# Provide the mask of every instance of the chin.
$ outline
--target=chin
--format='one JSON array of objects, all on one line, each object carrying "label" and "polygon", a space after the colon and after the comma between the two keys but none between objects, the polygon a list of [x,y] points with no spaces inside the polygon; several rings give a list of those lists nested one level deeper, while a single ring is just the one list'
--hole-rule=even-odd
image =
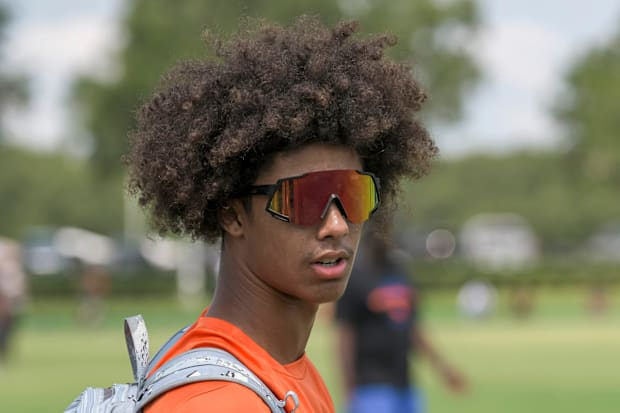
[{"label": "chin", "polygon": [[332,285],[328,288],[322,289],[319,293],[315,298],[317,298],[313,301],[317,304],[324,304],[334,302],[341,298],[344,293],[347,283],[340,283]]}]

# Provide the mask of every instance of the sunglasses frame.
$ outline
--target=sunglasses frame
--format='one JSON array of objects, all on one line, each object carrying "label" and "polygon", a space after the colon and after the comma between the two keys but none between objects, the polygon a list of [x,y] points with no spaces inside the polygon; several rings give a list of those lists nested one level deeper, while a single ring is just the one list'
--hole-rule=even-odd
[{"label": "sunglasses frame", "polygon": [[[287,177],[278,179],[275,184],[256,185],[250,187],[246,194],[247,195],[266,195],[268,198],[266,205],[265,210],[275,218],[282,221],[290,223],[291,222],[290,217],[286,216],[275,211],[269,208],[275,193],[280,186],[282,182],[302,178],[305,176],[318,172],[329,172],[329,170],[326,171],[314,171],[295,176]],[[362,175],[370,176],[375,186],[375,194],[377,201],[375,206],[369,213],[368,220],[373,215],[381,204],[380,191],[380,180],[373,173],[359,170],[350,170]],[[332,193],[329,198],[321,215],[320,216],[320,220],[324,219],[326,212],[334,200],[338,200],[338,205],[341,212],[348,221],[346,210],[338,194]],[[343,171],[341,170],[332,170],[335,171]]]}]

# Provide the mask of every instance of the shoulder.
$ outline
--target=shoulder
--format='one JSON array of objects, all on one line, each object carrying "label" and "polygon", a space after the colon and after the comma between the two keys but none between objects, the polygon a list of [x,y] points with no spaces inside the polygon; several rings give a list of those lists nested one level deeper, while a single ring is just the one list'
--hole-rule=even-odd
[{"label": "shoulder", "polygon": [[204,412],[206,407],[214,411],[237,412],[245,412],[270,413],[270,410],[260,397],[251,390],[239,384],[220,381],[209,381],[190,384],[171,390],[157,399],[144,409],[144,413],[167,413],[171,411],[182,413]]}]

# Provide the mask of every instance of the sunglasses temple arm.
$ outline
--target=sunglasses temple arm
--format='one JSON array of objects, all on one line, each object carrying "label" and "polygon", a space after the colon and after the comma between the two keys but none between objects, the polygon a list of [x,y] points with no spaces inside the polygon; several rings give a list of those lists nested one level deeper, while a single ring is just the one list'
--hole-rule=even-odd
[{"label": "sunglasses temple arm", "polygon": [[256,185],[258,186],[251,186],[247,193],[249,195],[266,195],[271,196],[277,187],[277,185]]}]

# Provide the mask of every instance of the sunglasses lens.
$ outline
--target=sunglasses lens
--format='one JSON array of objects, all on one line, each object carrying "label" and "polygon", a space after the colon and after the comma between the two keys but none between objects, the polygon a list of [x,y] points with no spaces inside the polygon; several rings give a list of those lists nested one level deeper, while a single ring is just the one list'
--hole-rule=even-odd
[{"label": "sunglasses lens", "polygon": [[300,177],[282,180],[270,201],[269,208],[272,212],[286,218],[292,223],[302,225],[314,225],[320,223],[326,208],[335,195],[335,202],[339,202],[343,209],[348,220],[352,223],[360,223],[368,219],[378,206],[380,200],[373,176],[353,170],[331,170],[310,173]]},{"label": "sunglasses lens", "polygon": [[342,191],[341,193],[335,192],[339,196],[347,215],[349,221],[356,224],[368,220],[371,214],[375,211],[378,206],[379,200],[378,193],[372,176],[362,174],[352,171],[349,181],[347,185],[348,190]]}]

